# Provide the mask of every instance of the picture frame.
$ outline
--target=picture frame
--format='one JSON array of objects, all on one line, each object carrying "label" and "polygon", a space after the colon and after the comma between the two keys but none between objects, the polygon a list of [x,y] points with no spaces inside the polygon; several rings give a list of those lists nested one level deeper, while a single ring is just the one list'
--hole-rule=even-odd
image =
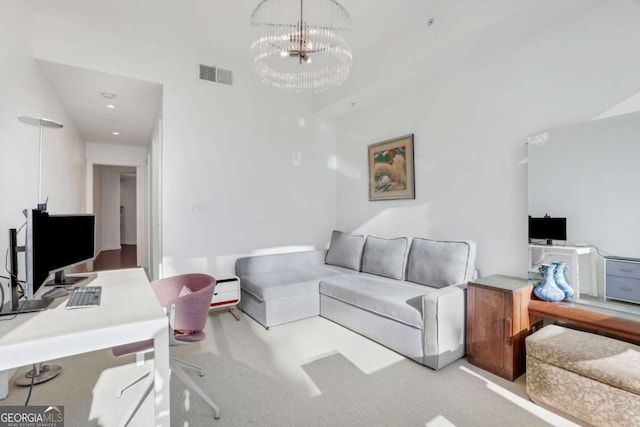
[{"label": "picture frame", "polygon": [[415,199],[414,158],[414,133],[369,145],[368,150],[369,176],[369,201],[383,200]]}]

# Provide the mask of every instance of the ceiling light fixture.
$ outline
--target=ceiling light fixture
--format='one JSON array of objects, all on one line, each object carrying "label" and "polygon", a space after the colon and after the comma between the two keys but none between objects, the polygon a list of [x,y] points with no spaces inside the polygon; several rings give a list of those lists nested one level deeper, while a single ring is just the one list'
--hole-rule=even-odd
[{"label": "ceiling light fixture", "polygon": [[119,136],[120,134],[119,132],[115,131],[114,132],[113,130],[112,135]]},{"label": "ceiling light fixture", "polygon": [[116,106],[112,104],[107,104],[105,107],[108,109],[116,109]]},{"label": "ceiling light fixture", "polygon": [[347,11],[335,0],[263,0],[255,8],[251,17],[251,24],[256,33],[250,50],[254,68],[261,82],[275,87],[295,92],[321,92],[341,85],[348,77],[352,63],[352,51],[342,35],[351,29],[351,19]]}]

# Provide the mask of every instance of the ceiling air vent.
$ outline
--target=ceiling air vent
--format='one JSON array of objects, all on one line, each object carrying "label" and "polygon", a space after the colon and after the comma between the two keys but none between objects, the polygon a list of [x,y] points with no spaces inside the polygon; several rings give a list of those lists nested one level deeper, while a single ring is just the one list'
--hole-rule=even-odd
[{"label": "ceiling air vent", "polygon": [[209,66],[200,64],[200,70],[199,77],[200,79],[229,85],[232,85],[233,81],[233,72],[229,70],[223,69],[213,66]]}]

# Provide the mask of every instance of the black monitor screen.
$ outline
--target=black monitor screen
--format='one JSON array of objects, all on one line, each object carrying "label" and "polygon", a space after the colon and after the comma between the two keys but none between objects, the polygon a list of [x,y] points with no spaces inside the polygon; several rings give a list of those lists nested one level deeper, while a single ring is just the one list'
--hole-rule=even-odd
[{"label": "black monitor screen", "polygon": [[553,218],[549,217],[537,218],[529,216],[529,239],[561,240],[567,240],[566,227],[566,218]]},{"label": "black monitor screen", "polygon": [[27,283],[24,294],[31,299],[51,273],[62,271],[68,267],[88,261],[94,258],[95,246],[95,218],[94,214],[62,215],[51,215],[33,209],[28,215],[25,251]]},{"label": "black monitor screen", "polygon": [[95,215],[79,215],[50,215],[49,246],[51,250],[49,254],[49,271],[54,272],[81,263],[88,261],[94,258],[95,242],[94,238],[95,232]]}]

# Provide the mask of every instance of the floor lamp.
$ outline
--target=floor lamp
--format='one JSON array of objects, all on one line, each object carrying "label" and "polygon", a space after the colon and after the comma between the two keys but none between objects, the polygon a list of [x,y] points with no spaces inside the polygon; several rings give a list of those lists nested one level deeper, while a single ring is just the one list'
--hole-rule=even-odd
[{"label": "floor lamp", "polygon": [[64,127],[61,123],[49,119],[26,116],[21,116],[17,119],[23,123],[39,127],[39,156],[38,179],[38,191],[37,208],[41,211],[46,211],[47,206],[46,202],[42,203],[42,170],[43,136],[43,129],[46,128],[59,129]]},{"label": "floor lamp", "polygon": [[[52,120],[44,118],[39,118],[27,116],[21,116],[17,119],[23,123],[30,125],[39,127],[39,155],[38,178],[38,190],[37,209],[41,211],[46,211],[47,207],[47,202],[41,203],[42,199],[42,168],[43,146],[43,129],[46,128],[58,129],[63,128],[62,124]],[[60,373],[62,369],[59,365],[47,365],[40,363],[34,365],[34,369],[27,372],[24,376],[16,378],[15,384],[19,386],[28,386],[42,383],[52,379]],[[15,269],[11,276],[17,276],[17,265],[14,265]]]}]

